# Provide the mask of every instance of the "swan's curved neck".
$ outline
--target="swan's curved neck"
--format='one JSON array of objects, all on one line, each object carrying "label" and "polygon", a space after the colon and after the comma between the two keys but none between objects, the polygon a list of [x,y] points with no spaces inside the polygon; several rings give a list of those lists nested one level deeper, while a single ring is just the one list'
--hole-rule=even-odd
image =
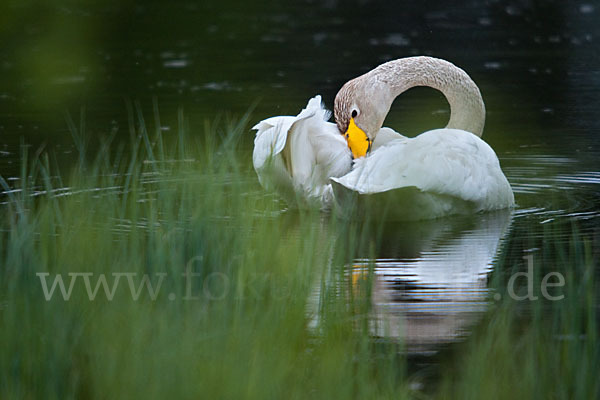
[{"label": "swan's curved neck", "polygon": [[447,128],[461,129],[482,136],[485,120],[485,108],[481,94],[477,86],[465,72],[451,63],[444,60],[422,56],[399,59],[382,64],[371,72],[376,81],[383,83],[389,88],[388,100],[390,106],[394,99],[403,92],[415,86],[426,86],[434,88],[442,92],[446,98],[450,106],[451,113]]}]

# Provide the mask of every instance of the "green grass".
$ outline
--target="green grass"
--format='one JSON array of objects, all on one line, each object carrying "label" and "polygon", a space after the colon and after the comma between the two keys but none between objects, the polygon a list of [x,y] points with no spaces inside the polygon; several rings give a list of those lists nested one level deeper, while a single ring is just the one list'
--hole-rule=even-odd
[{"label": "green grass", "polygon": [[[456,348],[451,362],[444,371],[440,391],[443,398],[479,398],[482,392],[488,399],[591,399],[600,396],[600,384],[596,378],[600,365],[600,348],[598,344],[598,287],[596,275],[597,262],[593,259],[590,242],[577,235],[576,228],[571,239],[565,242],[556,241],[555,232],[547,231],[542,235],[543,244],[539,257],[534,258],[534,294],[539,299],[534,301],[513,301],[505,292],[509,276],[515,272],[526,270],[523,266],[500,264],[501,272],[495,274],[490,286],[498,288],[503,295],[503,300],[491,310],[469,340]],[[545,301],[539,290],[543,275],[558,270],[565,275],[565,285],[551,295],[563,294],[565,299],[554,301]]]},{"label": "green grass", "polygon": [[[402,343],[373,341],[368,332],[369,290],[359,295],[348,287],[343,269],[357,254],[376,253],[380,227],[341,221],[315,211],[281,213],[282,204],[263,193],[254,176],[249,155],[240,145],[248,128],[247,117],[206,124],[201,140],[187,136],[182,112],[179,116],[180,127],[175,138],[163,138],[160,131],[149,132],[138,105],[131,107],[130,143],[122,146],[106,137],[93,144],[86,135],[83,112],[79,125],[66,117],[78,152],[76,165],[62,174],[52,156],[23,151],[21,176],[0,214],[0,399],[57,398],[229,398],[233,399],[304,398],[593,398],[600,394],[596,377],[599,366],[596,283],[591,249],[577,236],[569,243],[543,242],[550,252],[568,273],[564,301],[523,303],[507,299],[493,305],[484,320],[464,342],[443,351],[435,361],[435,377],[422,390],[414,387],[422,373],[404,353]],[[145,291],[134,301],[123,276],[110,302],[101,288],[94,301],[90,301],[81,276],[67,302],[57,290],[51,300],[46,301],[37,272],[49,273],[48,284],[60,273],[68,284],[68,273],[90,273],[93,288],[100,274],[106,274],[110,286],[116,273],[132,273],[136,287],[145,273],[156,288],[160,274],[166,274],[155,300]],[[509,242],[495,270],[490,286],[502,291],[510,271],[522,269],[508,254],[514,246]],[[189,288],[181,274],[188,268],[197,275]],[[319,316],[318,328],[311,324]]]}]

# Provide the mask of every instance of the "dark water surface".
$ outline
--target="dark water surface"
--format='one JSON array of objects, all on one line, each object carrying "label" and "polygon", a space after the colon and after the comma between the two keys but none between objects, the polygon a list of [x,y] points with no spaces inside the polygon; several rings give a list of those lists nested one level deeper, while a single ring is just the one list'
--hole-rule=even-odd
[{"label": "dark water surface", "polygon": [[[91,135],[116,132],[117,137],[128,138],[127,101],[137,101],[150,119],[155,101],[160,111],[164,135],[176,134],[178,109],[183,109],[191,135],[202,131],[203,122],[224,113],[240,116],[253,106],[252,123],[272,115],[297,114],[314,94],[322,94],[329,109],[341,84],[387,60],[414,55],[430,55],[450,60],[467,71],[479,85],[488,109],[484,139],[493,147],[514,190],[518,206],[513,212],[422,224],[418,227],[391,225],[375,259],[367,253],[348,267],[348,279],[356,282],[370,263],[375,265],[373,336],[404,338],[410,351],[426,354],[464,337],[501,288],[490,288],[488,282],[502,245],[510,242],[509,263],[524,264],[523,256],[535,254],[543,237],[569,242],[574,222],[581,239],[590,241],[598,255],[600,220],[600,24],[600,3],[589,1],[485,1],[466,1],[450,7],[444,2],[417,2],[408,7],[401,4],[367,1],[221,2],[178,1],[55,2],[53,6],[33,6],[27,1],[8,1],[1,4],[0,47],[0,175],[17,180],[21,138],[35,149],[43,145],[69,160],[75,153],[65,119],[67,111],[76,119],[84,106],[87,130]],[[410,135],[445,125],[450,112],[442,95],[430,89],[415,88],[396,100],[385,125]],[[246,152],[251,152],[253,135],[250,131],[244,141]]]}]

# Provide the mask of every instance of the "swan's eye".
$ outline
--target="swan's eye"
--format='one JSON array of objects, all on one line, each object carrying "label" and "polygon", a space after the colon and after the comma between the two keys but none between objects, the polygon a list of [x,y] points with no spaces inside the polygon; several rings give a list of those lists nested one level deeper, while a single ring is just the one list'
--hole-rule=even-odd
[{"label": "swan's eye", "polygon": [[351,116],[353,117],[351,118],[355,118],[356,117],[358,113],[357,110],[352,110]]}]

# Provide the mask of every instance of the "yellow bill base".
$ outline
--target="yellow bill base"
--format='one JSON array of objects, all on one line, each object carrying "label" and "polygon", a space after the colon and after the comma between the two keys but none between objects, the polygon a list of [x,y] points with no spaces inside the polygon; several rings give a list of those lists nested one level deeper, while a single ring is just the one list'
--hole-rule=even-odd
[{"label": "yellow bill base", "polygon": [[351,118],[349,124],[348,128],[345,134],[349,147],[352,153],[354,158],[364,157],[370,149],[371,145],[371,141],[362,129],[357,126],[353,118]]}]

